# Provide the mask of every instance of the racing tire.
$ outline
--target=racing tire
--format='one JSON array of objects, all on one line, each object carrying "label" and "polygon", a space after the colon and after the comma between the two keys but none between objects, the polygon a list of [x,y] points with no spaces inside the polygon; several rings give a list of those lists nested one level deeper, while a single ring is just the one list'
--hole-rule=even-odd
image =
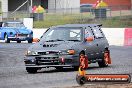
[{"label": "racing tire", "polygon": [[32,38],[28,40],[28,43],[32,43],[33,42],[33,38]]},{"label": "racing tire", "polygon": [[26,71],[29,73],[37,73],[38,68],[37,70],[37,68],[27,67],[26,66]]},{"label": "racing tire", "polygon": [[20,39],[19,41],[18,39],[17,43],[21,43]]},{"label": "racing tire", "polygon": [[6,33],[4,39],[5,37],[4,41],[5,39],[5,43],[10,43],[10,39],[9,39],[7,34]]},{"label": "racing tire", "polygon": [[109,58],[108,60],[109,55],[109,51],[107,50],[105,50],[102,61],[99,61],[98,63],[99,67],[107,67],[108,65],[108,64],[109,60],[108,62]]},{"label": "racing tire", "polygon": [[86,83],[86,78],[83,76],[81,76],[77,74],[76,76],[76,80],[78,84],[82,86],[83,85]]}]

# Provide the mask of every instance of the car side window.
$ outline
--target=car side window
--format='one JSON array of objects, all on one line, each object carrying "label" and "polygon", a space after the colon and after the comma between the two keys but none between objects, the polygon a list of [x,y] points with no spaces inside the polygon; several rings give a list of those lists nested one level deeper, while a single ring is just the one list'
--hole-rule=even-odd
[{"label": "car side window", "polygon": [[85,29],[85,38],[90,37],[94,37],[92,31],[91,33],[90,29],[86,28],[88,29]]},{"label": "car side window", "polygon": [[76,40],[81,40],[81,30],[75,30],[77,29],[73,30],[70,30],[70,36],[71,40],[74,39],[72,40],[78,39]]},{"label": "car side window", "polygon": [[94,34],[96,38],[103,38],[104,37],[100,29],[101,28],[97,26],[92,28]]}]

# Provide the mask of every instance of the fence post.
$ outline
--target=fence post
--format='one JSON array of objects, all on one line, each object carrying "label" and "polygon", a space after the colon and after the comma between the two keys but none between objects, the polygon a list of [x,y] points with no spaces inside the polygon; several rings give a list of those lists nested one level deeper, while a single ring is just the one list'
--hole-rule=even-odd
[{"label": "fence post", "polygon": [[121,6],[119,6],[120,12],[120,20],[121,18]]},{"label": "fence post", "polygon": [[113,17],[111,15],[111,6],[109,6],[107,12],[109,12],[109,18]]}]

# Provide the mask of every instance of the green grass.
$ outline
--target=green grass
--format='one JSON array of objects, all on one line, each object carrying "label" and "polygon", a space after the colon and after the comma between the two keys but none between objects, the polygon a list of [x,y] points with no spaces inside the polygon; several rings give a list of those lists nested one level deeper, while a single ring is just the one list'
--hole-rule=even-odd
[{"label": "green grass", "polygon": [[66,15],[60,14],[61,15],[57,14],[58,15],[54,14],[45,14],[44,16],[44,20],[42,21],[34,21],[34,27],[37,28],[44,28],[52,26],[60,25],[67,24],[79,23],[83,22],[83,19],[87,19],[85,18],[90,19],[92,16],[88,13],[84,13],[86,14],[64,14]]},{"label": "green grass", "polygon": [[34,21],[34,28],[46,28],[52,26],[67,24],[74,24],[78,23],[77,24],[79,23],[90,24],[88,23],[93,24],[91,23],[103,24],[103,27],[112,27],[119,28],[128,27],[132,27],[132,23],[131,19],[132,21],[132,16],[123,17],[119,18],[121,17],[116,17],[105,19],[94,19],[92,15],[87,13],[83,14],[75,14],[69,15],[71,14],[65,15],[56,15],[50,14],[52,15],[47,14],[49,15],[46,14],[44,20],[42,21]]},{"label": "green grass", "polygon": [[132,18],[131,16],[127,17],[121,17],[123,18],[115,17],[110,19],[100,20],[99,21],[99,22],[92,21],[95,23],[99,23],[103,24],[103,27],[118,28],[121,28],[132,27],[132,20],[131,22]]},{"label": "green grass", "polygon": [[130,17],[126,17],[121,19],[118,17],[116,17],[108,19],[91,19],[87,17],[80,18],[82,17],[78,16],[63,16],[65,17],[60,17],[57,19],[53,18],[55,19],[46,19],[43,21],[34,21],[34,27],[37,28],[46,28],[52,26],[66,24],[71,24],[80,23],[84,24],[82,23],[86,24],[90,24],[88,23],[93,24],[91,23],[103,24],[103,27],[110,27],[110,28],[112,27],[119,28],[132,27],[132,20],[131,22],[132,18],[130,15]]}]

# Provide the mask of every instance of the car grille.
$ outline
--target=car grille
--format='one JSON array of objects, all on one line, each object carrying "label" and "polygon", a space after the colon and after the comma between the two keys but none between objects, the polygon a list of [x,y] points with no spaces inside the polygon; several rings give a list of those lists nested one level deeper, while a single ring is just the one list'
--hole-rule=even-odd
[{"label": "car grille", "polygon": [[59,44],[44,44],[43,47],[55,47]]},{"label": "car grille", "polygon": [[38,52],[39,55],[46,55],[46,52]]},{"label": "car grille", "polygon": [[59,52],[53,51],[47,51],[45,52],[38,52],[39,55],[43,55],[54,54],[56,55],[60,53]]},{"label": "car grille", "polygon": [[25,36],[29,34],[27,34],[16,34],[19,36]]},{"label": "car grille", "polygon": [[58,65],[60,62],[58,58],[59,57],[36,57],[36,61],[38,65]]},{"label": "car grille", "polygon": [[27,37],[29,35],[27,34],[18,34],[15,36],[20,37]]},{"label": "car grille", "polygon": [[59,57],[36,57],[36,60],[53,60]]}]

